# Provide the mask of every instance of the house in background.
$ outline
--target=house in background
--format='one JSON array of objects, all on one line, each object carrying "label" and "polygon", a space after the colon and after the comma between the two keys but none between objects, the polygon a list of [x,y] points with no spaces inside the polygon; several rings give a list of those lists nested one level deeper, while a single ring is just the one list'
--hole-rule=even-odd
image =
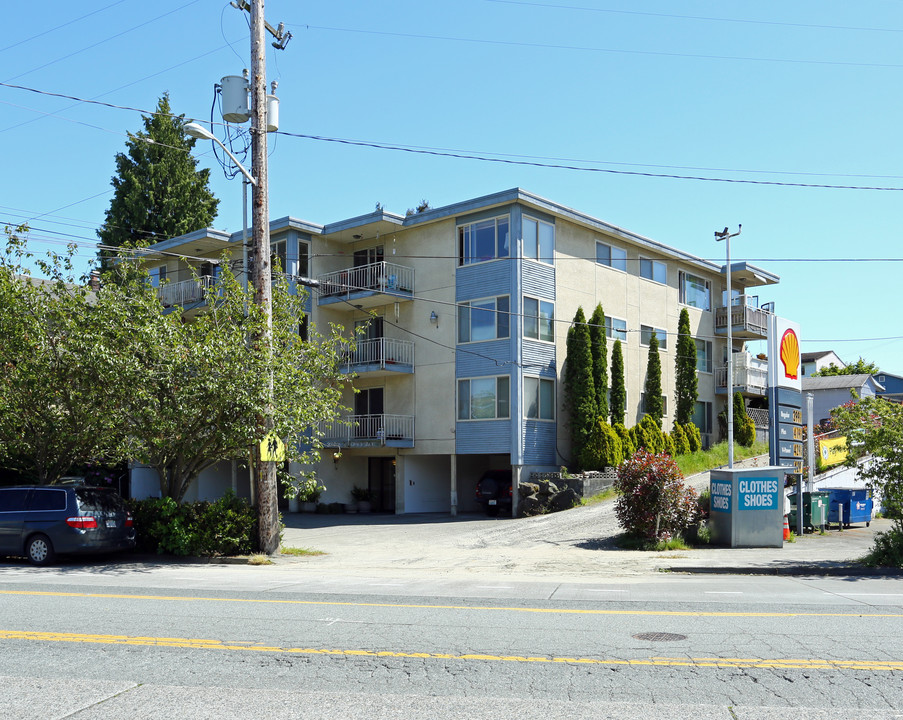
[{"label": "house in background", "polygon": [[893,374],[884,372],[879,372],[873,376],[881,386],[885,389],[877,394],[888,401],[899,403],[903,403],[903,376]]},{"label": "house in background", "polygon": [[[813,421],[816,425],[824,423],[830,416],[830,410],[848,402],[852,399],[851,391],[855,391],[860,398],[867,397],[876,397],[884,391],[884,387],[875,380],[875,376],[863,374],[861,375],[841,375],[822,377],[810,377],[802,379],[802,388],[803,398],[808,393],[813,393]],[[802,408],[804,425],[808,422],[807,405],[805,401]]]},{"label": "house in background", "polygon": [[[688,309],[696,348],[698,395],[694,419],[707,444],[718,440],[716,419],[726,402],[726,353],[747,359],[746,341],[765,339],[772,305],[760,307],[748,290],[777,283],[778,276],[748,263],[732,263],[733,301],[725,307],[725,267],[517,188],[405,216],[378,210],[323,226],[289,217],[270,222],[272,252],[289,276],[313,277],[320,282],[308,300],[312,325],[364,329],[344,368],[354,382],[341,403],[354,412],[321,428],[325,447],[316,475],[327,488],[320,501],[347,503],[354,485],[369,488],[376,510],[394,513],[476,511],[475,485],[485,469],[511,468],[515,483],[529,480],[530,473],[555,471],[571,462],[569,434],[561,384],[568,328],[579,306],[588,318],[600,302],[605,312],[609,354],[616,339],[622,343],[627,397],[626,426],[642,419],[648,347],[653,332],[659,340],[666,430],[674,423],[674,372],[680,310]],[[216,280],[215,266],[207,263],[227,249],[234,264],[248,268],[240,234],[207,229],[161,242],[149,249],[173,253],[148,262],[163,304],[201,309],[203,287]],[[240,496],[250,497],[249,472],[237,463],[222,463],[204,473],[185,499],[216,497],[231,486]],[[735,364],[735,386],[749,397],[766,396],[763,370],[752,360]],[[132,473],[132,495],[153,494],[158,485],[153,472],[137,468]],[[733,348],[726,347],[727,323],[732,327]]]},{"label": "house in background", "polygon": [[803,378],[812,376],[816,372],[833,365],[839,368],[843,368],[847,365],[832,351],[821,351],[817,352],[805,352],[801,354],[801,375]]}]

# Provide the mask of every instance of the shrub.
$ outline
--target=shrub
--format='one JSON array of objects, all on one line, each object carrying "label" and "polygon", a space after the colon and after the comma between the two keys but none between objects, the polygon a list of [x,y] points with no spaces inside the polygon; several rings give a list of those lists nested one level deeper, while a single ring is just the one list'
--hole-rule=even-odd
[{"label": "shrub", "polygon": [[257,550],[257,519],[254,509],[230,490],[220,499],[212,503],[206,501],[178,504],[171,498],[154,498],[128,501],[135,523],[139,551],[183,556],[190,555],[203,556],[248,554]]},{"label": "shrub", "polygon": [[635,434],[635,446],[638,450],[643,449],[652,454],[657,454],[662,452],[664,448],[664,437],[655,418],[647,413],[638,424],[630,430]]},{"label": "shrub", "polygon": [[737,392],[734,396],[733,403],[734,427],[734,438],[742,447],[751,447],[755,440],[755,426],[754,422],[747,413],[744,399],[741,393]]},{"label": "shrub", "polygon": [[675,424],[672,429],[671,434],[671,438],[674,444],[676,455],[684,455],[690,453],[689,444],[685,432],[680,424]]},{"label": "shrub", "polygon": [[582,460],[582,464],[585,469],[600,469],[604,467],[613,467],[619,465],[623,459],[622,443],[617,433],[604,419],[600,418],[594,424],[589,436]]},{"label": "shrub", "polygon": [[628,534],[652,540],[668,539],[680,533],[697,520],[697,494],[693,489],[684,485],[682,474],[672,459],[664,454],[656,455],[643,451],[639,451],[619,467],[615,488],[620,494],[615,503],[616,515],[620,524]]},{"label": "shrub", "polygon": [[872,566],[887,566],[899,568],[903,568],[903,530],[895,525],[888,531],[880,532],[875,535],[873,548],[864,559],[865,564]]},{"label": "shrub", "polygon": [[702,449],[702,444],[700,430],[695,424],[691,422],[684,425],[683,427],[688,443],[690,453],[697,452]]},{"label": "shrub", "polygon": [[663,443],[662,452],[663,452],[671,457],[675,457],[677,454],[674,441],[670,434],[664,432],[662,436]]},{"label": "shrub", "polygon": [[630,457],[637,451],[631,435],[623,423],[617,423],[612,426],[622,443],[622,458],[626,458]]}]

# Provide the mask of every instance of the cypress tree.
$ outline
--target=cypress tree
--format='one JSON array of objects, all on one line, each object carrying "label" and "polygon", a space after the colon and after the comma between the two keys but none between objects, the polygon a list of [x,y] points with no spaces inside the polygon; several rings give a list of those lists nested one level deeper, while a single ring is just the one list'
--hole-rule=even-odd
[{"label": "cypress tree", "polygon": [[623,424],[626,410],[626,396],[625,371],[621,344],[621,340],[615,340],[612,351],[611,366],[610,416],[612,425]]},{"label": "cypress tree", "polygon": [[696,367],[696,346],[691,334],[689,314],[687,308],[682,308],[680,315],[678,329],[678,338],[675,365],[675,424],[686,424],[692,420],[696,402],[698,398],[698,381]]},{"label": "cypress tree", "polygon": [[575,315],[572,327],[568,330],[567,341],[567,352],[564,382],[565,402],[570,414],[570,426],[572,446],[572,459],[580,465],[596,416],[596,397],[594,389],[591,346],[589,329],[581,306]]},{"label": "cypress tree", "polygon": [[606,320],[602,306],[598,303],[591,317],[589,330],[591,342],[594,387],[596,398],[597,416],[603,419],[608,418],[608,360],[607,355]]},{"label": "cypress tree", "polygon": [[659,343],[655,331],[653,331],[650,340],[649,345],[645,391],[645,413],[654,419],[660,429],[664,411],[662,394],[661,363],[659,352]]}]

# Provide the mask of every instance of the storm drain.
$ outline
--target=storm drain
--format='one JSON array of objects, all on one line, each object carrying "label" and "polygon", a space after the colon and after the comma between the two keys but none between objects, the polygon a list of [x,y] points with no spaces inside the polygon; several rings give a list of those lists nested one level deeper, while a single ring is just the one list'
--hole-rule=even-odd
[{"label": "storm drain", "polygon": [[632,636],[635,639],[656,642],[665,642],[686,640],[687,636],[679,634],[660,632],[647,632],[643,633],[639,633]]}]

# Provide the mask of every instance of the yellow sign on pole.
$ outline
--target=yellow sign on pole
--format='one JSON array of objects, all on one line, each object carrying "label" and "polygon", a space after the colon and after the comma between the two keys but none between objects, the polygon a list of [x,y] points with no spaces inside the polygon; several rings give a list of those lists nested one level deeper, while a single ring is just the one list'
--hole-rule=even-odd
[{"label": "yellow sign on pole", "polygon": [[284,462],[285,458],[285,443],[276,435],[275,431],[268,433],[260,443],[259,447],[261,460],[265,462]]},{"label": "yellow sign on pole", "polygon": [[819,445],[820,454],[822,462],[825,466],[831,466],[843,463],[847,459],[846,437],[841,437],[837,438],[820,440]]}]

